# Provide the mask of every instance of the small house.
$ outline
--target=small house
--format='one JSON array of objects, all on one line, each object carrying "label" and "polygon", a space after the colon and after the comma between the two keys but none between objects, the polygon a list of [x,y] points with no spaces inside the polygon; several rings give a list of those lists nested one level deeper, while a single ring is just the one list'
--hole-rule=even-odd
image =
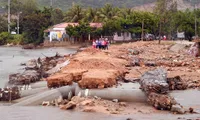
[{"label": "small house", "polygon": [[[70,39],[69,37],[70,36],[66,34],[66,32],[65,28],[69,26],[76,26],[80,24],[78,23],[62,23],[55,25],[51,27],[50,28],[45,30],[44,33],[45,31],[45,40],[49,40],[50,42],[53,41],[66,41]],[[90,27],[99,28],[103,27],[102,26],[102,23],[90,23]],[[90,39],[90,35],[89,34],[88,39]]]},{"label": "small house", "polygon": [[[55,25],[44,31],[45,33],[45,40],[47,40],[51,42],[54,41],[68,41],[70,39],[69,35],[66,34],[66,32],[65,28],[69,26],[69,25],[74,26],[76,26],[80,24],[78,23],[62,23]],[[112,36],[109,36],[110,39],[111,37],[113,41],[128,41],[132,40],[132,38],[131,33],[125,32],[123,33],[116,33]],[[101,28],[103,27],[102,23],[90,23],[90,27],[97,28]],[[88,40],[90,40],[90,35],[88,35]]]}]

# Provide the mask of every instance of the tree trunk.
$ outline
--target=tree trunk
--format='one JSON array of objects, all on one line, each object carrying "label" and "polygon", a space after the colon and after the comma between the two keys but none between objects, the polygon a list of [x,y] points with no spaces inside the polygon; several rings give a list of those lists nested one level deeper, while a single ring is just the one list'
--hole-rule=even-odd
[{"label": "tree trunk", "polygon": [[142,32],[141,39],[143,42],[144,38],[144,19],[142,22]]},{"label": "tree trunk", "polygon": [[160,19],[159,28],[159,45],[161,42],[161,26],[162,28],[161,24],[161,20]]}]

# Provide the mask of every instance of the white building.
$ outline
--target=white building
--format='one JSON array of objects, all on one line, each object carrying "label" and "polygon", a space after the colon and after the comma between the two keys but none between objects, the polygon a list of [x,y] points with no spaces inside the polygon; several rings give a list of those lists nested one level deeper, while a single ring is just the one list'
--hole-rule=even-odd
[{"label": "white building", "polygon": [[[69,39],[69,37],[66,33],[65,28],[70,25],[72,26],[76,26],[80,24],[76,23],[61,23],[56,25],[55,25],[50,28],[45,30],[44,32],[46,33],[45,38],[46,36],[45,40],[49,40],[50,42],[54,40],[57,41],[61,41],[65,40],[64,41]],[[108,37],[113,39],[111,40],[118,41],[128,41],[132,40],[131,33],[126,32],[124,33],[115,33],[114,36],[110,36]],[[102,23],[90,23],[90,27],[97,28],[102,28],[103,24],[102,26]],[[90,34],[88,37],[89,41],[90,39]]]},{"label": "white building", "polygon": [[113,37],[113,40],[116,41],[128,41],[132,40],[131,33],[126,32],[124,33],[115,33]]}]

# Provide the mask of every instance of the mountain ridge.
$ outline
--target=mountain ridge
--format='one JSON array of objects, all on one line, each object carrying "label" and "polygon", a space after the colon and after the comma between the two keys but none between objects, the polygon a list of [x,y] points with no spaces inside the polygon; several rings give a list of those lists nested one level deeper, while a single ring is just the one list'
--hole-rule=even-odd
[{"label": "mountain ridge", "polygon": [[[154,6],[151,4],[155,4],[156,0],[122,0],[124,1],[120,0],[66,0],[52,0],[53,6],[55,8],[60,8],[65,11],[68,9],[73,5],[71,4],[78,4],[85,8],[91,7],[96,8],[101,7],[108,3],[114,5],[112,6],[121,7],[134,8],[138,8],[138,10],[141,6],[146,5],[148,8],[148,4],[152,6]],[[198,8],[200,5],[200,0],[192,0],[191,3],[187,2],[189,0],[175,0],[180,2],[178,2],[180,5],[179,4],[180,8],[185,8],[185,6],[190,8],[194,6],[196,3]],[[50,6],[51,6],[51,0],[36,0],[39,6],[39,8]],[[7,0],[0,0],[0,8],[5,8],[5,7],[7,4]]]}]

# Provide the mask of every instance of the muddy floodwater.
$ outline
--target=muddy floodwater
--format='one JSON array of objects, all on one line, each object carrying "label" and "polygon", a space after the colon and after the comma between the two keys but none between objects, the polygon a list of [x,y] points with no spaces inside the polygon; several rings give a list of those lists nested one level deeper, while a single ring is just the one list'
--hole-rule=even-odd
[{"label": "muddy floodwater", "polygon": [[[3,104],[0,104],[0,120],[126,120],[127,118],[131,118],[134,120],[166,120],[189,119],[200,119],[200,114],[174,115],[168,112],[145,114],[140,113],[131,115],[132,114],[122,115],[113,115],[97,113],[86,113],[82,112],[68,111],[60,110],[59,108],[51,107],[30,106],[26,107],[14,107]],[[4,87],[5,83],[7,83],[9,74],[10,74],[23,71],[23,66],[20,66],[20,63],[24,63],[29,60],[34,58],[37,59],[38,57],[51,56],[55,55],[56,53],[57,52],[63,55],[76,52],[76,50],[74,49],[58,48],[49,48],[33,50],[24,50],[18,47],[0,47],[0,87]],[[200,111],[200,91],[198,90],[187,90],[185,91],[174,91],[174,92],[170,94],[175,97],[175,99],[183,105],[187,107],[192,107],[196,109],[198,111]]]}]

